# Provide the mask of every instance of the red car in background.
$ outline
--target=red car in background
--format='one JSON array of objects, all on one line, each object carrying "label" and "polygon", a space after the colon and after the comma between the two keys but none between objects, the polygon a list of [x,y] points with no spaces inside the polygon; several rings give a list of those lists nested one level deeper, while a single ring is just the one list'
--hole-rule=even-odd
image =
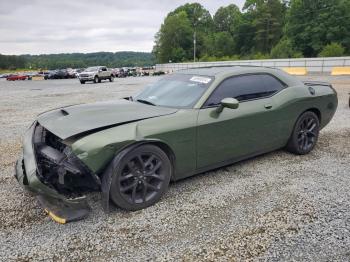
[{"label": "red car in background", "polygon": [[11,75],[7,77],[6,80],[11,81],[22,80],[26,80],[28,77],[25,75]]}]

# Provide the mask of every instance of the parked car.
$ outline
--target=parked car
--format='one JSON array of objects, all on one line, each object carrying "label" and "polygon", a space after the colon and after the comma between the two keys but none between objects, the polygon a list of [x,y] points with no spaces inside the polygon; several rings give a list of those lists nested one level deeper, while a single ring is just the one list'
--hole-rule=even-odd
[{"label": "parked car", "polygon": [[28,77],[27,75],[22,75],[15,74],[7,76],[6,80],[11,81],[21,80],[25,80],[29,78]]},{"label": "parked car", "polygon": [[114,69],[110,69],[114,77],[118,77],[119,71],[121,69],[117,68],[112,68]]},{"label": "parked car", "polygon": [[72,69],[73,68],[68,68],[67,70],[66,68],[67,74],[67,78],[76,78],[76,70]]},{"label": "parked car", "polygon": [[165,74],[165,72],[163,71],[155,71],[153,74],[153,76],[160,76]]},{"label": "parked car", "polygon": [[67,70],[65,69],[60,69],[58,70],[52,70],[47,73],[49,74],[45,74],[44,78],[45,80],[50,79],[65,79],[69,78],[69,75]]},{"label": "parked car", "polygon": [[73,69],[73,72],[75,76],[74,78],[78,78],[80,73],[84,71],[84,69],[83,69],[77,68],[79,69]]},{"label": "parked car", "polygon": [[127,70],[126,70],[122,68],[120,69],[119,70],[117,74],[117,77],[120,78],[124,78],[128,76],[128,74]]},{"label": "parked car", "polygon": [[136,77],[137,76],[137,72],[136,68],[129,68],[127,71],[127,76],[131,76]]},{"label": "parked car", "polygon": [[26,132],[23,145],[23,154],[16,163],[16,178],[21,185],[37,194],[41,204],[57,222],[64,223],[85,217],[90,209],[82,193],[91,190],[101,191],[104,209],[108,210],[110,201],[121,208],[128,210],[139,210],[155,204],[167,190],[170,180],[174,181],[278,149],[284,148],[290,152],[300,155],[306,154],[313,150],[317,142],[320,130],[330,122],[337,108],[337,94],[330,84],[321,82],[304,82],[280,70],[260,67],[213,67],[183,70],[169,75],[150,85],[134,97],[107,102],[64,107],[41,114]]},{"label": "parked car", "polygon": [[141,76],[149,76],[154,74],[154,67],[143,67],[141,70]]},{"label": "parked car", "polygon": [[95,83],[101,83],[102,80],[108,80],[111,82],[115,81],[114,80],[114,77],[113,72],[106,67],[104,66],[97,66],[93,67],[90,67],[86,69],[81,73],[79,75],[79,79],[81,84],[85,84],[85,82],[90,81],[94,82]]}]

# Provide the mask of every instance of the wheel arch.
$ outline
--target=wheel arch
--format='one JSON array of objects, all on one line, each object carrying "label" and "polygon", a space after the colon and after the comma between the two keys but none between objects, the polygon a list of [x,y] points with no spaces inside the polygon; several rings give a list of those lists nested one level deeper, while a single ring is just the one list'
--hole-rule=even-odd
[{"label": "wheel arch", "polygon": [[299,117],[303,114],[308,111],[310,111],[316,114],[320,123],[321,123],[322,119],[321,111],[317,108],[313,107],[311,108],[310,108],[306,110],[299,115]]},{"label": "wheel arch", "polygon": [[174,152],[170,146],[165,142],[161,140],[152,139],[148,140],[145,140],[139,141],[130,145],[123,149],[126,149],[130,147],[132,147],[134,148],[139,146],[148,144],[150,145],[154,145],[158,147],[168,156],[171,163],[172,169],[171,180],[174,180],[175,168],[176,161],[176,157]]},{"label": "wheel arch", "polygon": [[291,132],[289,136],[289,140],[291,136],[292,136],[293,132],[294,129],[296,124],[297,124],[298,119],[305,113],[307,112],[311,112],[315,113],[318,118],[320,124],[321,126],[321,121],[322,117],[321,112],[318,108],[314,107],[310,107],[312,108],[309,108],[301,112],[297,117],[293,125],[293,130],[292,128]]},{"label": "wheel arch", "polygon": [[169,145],[162,141],[158,141],[154,140],[155,141],[145,141],[145,144],[152,144],[158,147],[165,152],[167,156],[168,156],[172,166],[172,172],[171,177],[172,181],[174,179],[175,167],[176,159],[174,151],[173,151]]}]

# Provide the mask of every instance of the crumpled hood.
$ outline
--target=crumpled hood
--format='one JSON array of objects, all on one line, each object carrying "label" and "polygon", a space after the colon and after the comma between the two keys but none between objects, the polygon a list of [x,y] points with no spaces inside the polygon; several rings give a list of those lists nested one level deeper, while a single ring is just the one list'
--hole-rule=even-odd
[{"label": "crumpled hood", "polygon": [[92,131],[97,129],[106,128],[126,123],[134,122],[136,121],[175,113],[177,109],[168,108],[148,105],[135,102],[131,102],[127,100],[122,99],[114,101],[108,102],[103,102],[70,106],[54,110],[44,113],[38,116],[38,123],[54,134],[62,139],[65,139],[88,131]]}]

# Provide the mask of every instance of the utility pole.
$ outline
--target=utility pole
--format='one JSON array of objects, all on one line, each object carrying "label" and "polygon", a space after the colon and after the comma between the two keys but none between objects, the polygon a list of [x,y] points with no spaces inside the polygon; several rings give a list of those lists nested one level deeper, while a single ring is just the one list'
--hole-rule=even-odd
[{"label": "utility pole", "polygon": [[193,37],[194,53],[193,55],[194,59],[193,57],[194,62],[196,62],[196,41],[197,43],[196,36],[196,31],[198,23],[202,20],[201,19],[200,16],[193,24],[193,28],[194,32]]},{"label": "utility pole", "polygon": [[194,62],[196,62],[196,29],[194,29],[193,41],[194,47]]}]

